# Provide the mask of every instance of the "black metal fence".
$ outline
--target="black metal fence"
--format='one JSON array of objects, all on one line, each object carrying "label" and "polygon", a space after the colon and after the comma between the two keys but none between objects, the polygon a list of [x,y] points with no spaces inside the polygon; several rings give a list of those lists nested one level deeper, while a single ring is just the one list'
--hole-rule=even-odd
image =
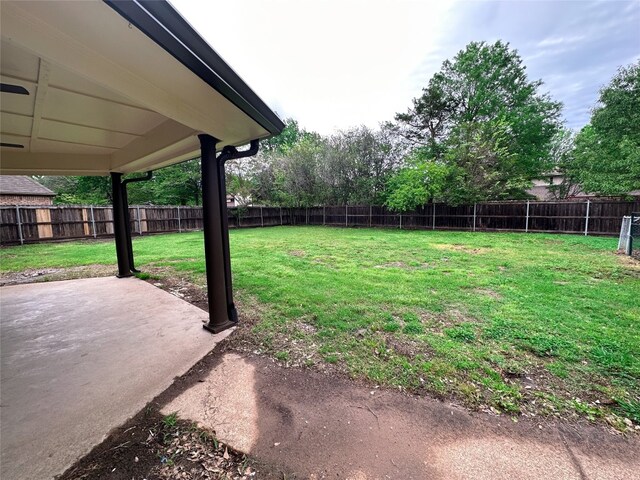
[{"label": "black metal fence", "polygon": [[[640,198],[632,201],[614,200],[597,200],[550,202],[527,201],[491,202],[470,205],[452,206],[444,204],[429,204],[410,212],[395,213],[382,206],[324,206],[305,208],[263,207],[259,206],[228,208],[228,220],[231,228],[262,227],[281,225],[322,225],[352,227],[378,227],[412,229],[568,233],[590,235],[619,235],[623,216],[640,210]],[[0,244],[32,243],[41,241],[101,237],[113,235],[113,214],[110,206],[0,206]],[[195,230],[202,229],[202,207],[190,206],[133,206],[129,209],[131,221],[131,230],[134,235]]]}]

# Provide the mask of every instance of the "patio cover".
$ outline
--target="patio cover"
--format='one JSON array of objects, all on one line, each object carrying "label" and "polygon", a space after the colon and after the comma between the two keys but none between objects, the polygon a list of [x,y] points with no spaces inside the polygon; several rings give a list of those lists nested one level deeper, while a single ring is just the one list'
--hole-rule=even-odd
[{"label": "patio cover", "polygon": [[[259,140],[281,132],[285,125],[177,12],[170,4],[164,1],[129,0],[113,1],[0,1],[1,33],[0,174],[95,175],[112,175],[114,226],[119,276],[129,276],[135,271],[129,225],[126,184],[136,179],[121,180],[124,174],[152,170],[201,156],[204,239],[209,301],[210,324],[204,327],[216,332],[235,324],[237,317],[232,297],[224,167],[225,160],[256,154]],[[234,147],[251,143],[249,150],[239,151]]]},{"label": "patio cover", "polygon": [[3,174],[104,175],[112,172],[127,173],[155,169],[198,156],[200,147],[197,134],[206,133],[216,138],[218,151],[227,145],[239,146],[280,132],[284,126],[279,119],[168,3],[155,1],[104,2],[94,1],[1,1],[1,8],[1,128],[2,144],[0,169]]}]

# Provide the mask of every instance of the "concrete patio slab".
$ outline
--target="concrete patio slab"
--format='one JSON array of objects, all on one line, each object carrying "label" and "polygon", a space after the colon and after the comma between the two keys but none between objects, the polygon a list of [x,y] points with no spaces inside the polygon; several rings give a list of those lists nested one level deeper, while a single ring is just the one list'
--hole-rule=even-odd
[{"label": "concrete patio slab", "polygon": [[0,311],[1,363],[0,376],[1,468],[2,478],[17,480],[48,479],[60,474],[104,439],[110,430],[126,421],[212,349],[229,331],[214,336],[203,329],[201,324],[209,318],[204,311],[148,283],[134,278],[120,279],[109,277],[0,287]]},{"label": "concrete patio slab", "polygon": [[516,424],[507,416],[494,416],[480,413],[474,414],[449,403],[356,384],[347,379],[306,370],[284,368],[263,357],[224,352],[215,358],[207,357],[212,367],[193,373],[184,388],[175,385],[158,400],[165,402],[161,413],[178,412],[179,417],[196,421],[202,426],[215,430],[218,438],[268,464],[281,466],[296,478],[337,478],[355,480],[380,479],[450,480],[454,479],[501,480],[576,479],[627,480],[640,478],[640,442],[635,434],[627,438],[615,435],[603,427],[521,417]]}]

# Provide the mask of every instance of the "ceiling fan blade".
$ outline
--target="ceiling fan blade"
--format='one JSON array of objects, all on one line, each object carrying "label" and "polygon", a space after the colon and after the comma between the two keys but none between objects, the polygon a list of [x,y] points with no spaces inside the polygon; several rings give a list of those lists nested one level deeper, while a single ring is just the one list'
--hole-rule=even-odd
[{"label": "ceiling fan blade", "polygon": [[0,83],[0,92],[11,93],[23,95],[29,95],[29,91],[25,88],[21,86],[17,85],[2,83]]}]

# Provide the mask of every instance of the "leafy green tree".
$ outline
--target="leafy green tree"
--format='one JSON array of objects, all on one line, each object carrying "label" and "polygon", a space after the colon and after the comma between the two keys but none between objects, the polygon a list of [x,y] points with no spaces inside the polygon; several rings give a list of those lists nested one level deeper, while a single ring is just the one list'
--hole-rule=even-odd
[{"label": "leafy green tree", "polygon": [[584,127],[576,138],[575,157],[568,170],[569,175],[582,185],[583,191],[607,195],[625,195],[629,192],[640,188],[640,61],[620,69],[609,84],[600,91],[599,102],[593,111],[590,124]]},{"label": "leafy green tree", "polygon": [[557,184],[550,183],[548,186],[549,191],[553,199],[565,199],[576,195],[581,192],[581,187],[569,173],[575,158],[575,144],[576,134],[571,130],[567,128],[562,128],[557,133],[552,140],[550,154],[551,165],[549,169],[550,174],[557,173],[564,174],[561,183]]},{"label": "leafy green tree", "polygon": [[441,196],[448,172],[447,166],[426,157],[427,149],[417,149],[411,155],[406,166],[398,170],[389,180],[387,186],[387,197],[385,203],[392,211],[400,212],[413,210]]},{"label": "leafy green tree", "polygon": [[[129,204],[185,205],[201,205],[201,172],[199,159],[194,159],[153,171],[153,178],[149,181],[131,183],[128,187]],[[137,177],[141,174],[133,174],[126,177]]]},{"label": "leafy green tree", "polygon": [[311,136],[306,136],[286,150],[286,152],[275,155],[272,159],[274,169],[273,176],[274,183],[273,190],[275,203],[279,205],[298,207],[307,207],[319,204],[322,191],[318,169],[326,148],[324,140]]},{"label": "leafy green tree", "polygon": [[[509,44],[498,41],[493,44],[482,42],[471,42],[451,60],[446,60],[439,71],[430,80],[422,95],[414,101],[408,112],[396,116],[397,132],[414,144],[429,148],[429,155],[450,165],[457,173],[450,178],[453,182],[446,190],[452,200],[477,198],[482,190],[475,188],[472,181],[458,181],[509,175],[514,181],[502,180],[501,185],[510,187],[506,193],[491,188],[481,199],[504,198],[505,194],[522,196],[527,186],[523,179],[531,180],[539,176],[549,168],[550,142],[559,127],[560,103],[552,101],[548,94],[538,93],[543,81],[530,81],[518,52],[509,48]],[[501,173],[486,170],[492,168],[503,168],[504,161],[487,161],[488,146],[497,147],[494,136],[499,134],[499,158],[509,158],[509,170]],[[479,166],[475,166],[474,152],[484,152]],[[477,175],[480,169],[485,171],[482,176]],[[471,188],[468,192],[456,190]],[[472,147],[474,141],[480,142]],[[492,125],[485,128],[483,124]]]},{"label": "leafy green tree", "polygon": [[311,136],[317,136],[317,134],[313,132],[309,132],[299,126],[298,121],[292,118],[288,118],[283,121],[285,123],[285,127],[280,134],[269,138],[260,142],[260,150],[265,153],[276,152],[283,153],[300,141],[304,138]]},{"label": "leafy green tree", "polygon": [[509,149],[512,139],[510,129],[506,122],[495,121],[491,122],[468,122],[457,127],[448,140],[448,146],[445,156],[445,164],[449,167],[443,195],[447,202],[453,204],[468,204],[493,199],[510,199],[526,197],[525,190],[531,183],[528,175],[519,168],[519,157]]},{"label": "leafy green tree", "polygon": [[103,176],[38,176],[37,179],[42,184],[56,193],[54,200],[55,204],[73,204],[77,205],[86,204],[103,205],[110,204],[112,195],[111,184],[109,177]]},{"label": "leafy green tree", "polygon": [[399,162],[399,157],[395,151],[390,140],[383,130],[376,131],[364,126],[338,132],[327,139],[326,143],[327,147],[319,169],[322,187],[322,202],[330,204],[374,204],[382,201],[386,182],[389,177]]}]

